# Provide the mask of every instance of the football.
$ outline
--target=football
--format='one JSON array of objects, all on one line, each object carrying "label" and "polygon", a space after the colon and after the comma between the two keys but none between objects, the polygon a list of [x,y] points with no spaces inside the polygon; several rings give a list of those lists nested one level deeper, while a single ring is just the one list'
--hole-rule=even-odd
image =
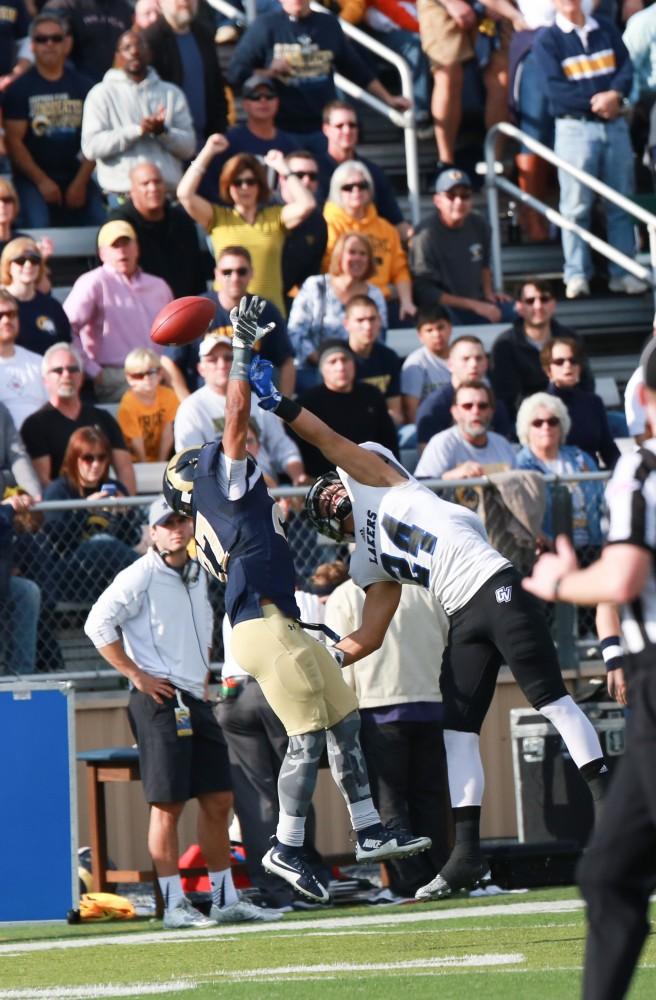
[{"label": "football", "polygon": [[207,299],[197,296],[185,296],[168,303],[157,315],[152,324],[150,334],[151,340],[160,346],[179,346],[187,344],[202,336],[206,331],[215,313],[215,305]]}]

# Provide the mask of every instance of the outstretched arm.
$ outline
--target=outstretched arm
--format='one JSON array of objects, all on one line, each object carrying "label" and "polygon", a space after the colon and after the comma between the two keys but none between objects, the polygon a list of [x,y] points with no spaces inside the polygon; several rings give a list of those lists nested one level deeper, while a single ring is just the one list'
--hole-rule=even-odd
[{"label": "outstretched arm", "polygon": [[401,595],[401,584],[393,582],[380,582],[368,586],[362,612],[362,620],[359,628],[340,640],[336,647],[345,653],[343,666],[346,666],[372,653],[382,645],[388,627],[397,609]]},{"label": "outstretched arm", "polygon": [[266,304],[266,300],[253,296],[248,306],[246,297],[242,298],[239,306],[232,309],[230,317],[234,332],[232,343],[233,351],[233,360],[227,388],[225,412],[225,423],[222,440],[224,454],[230,459],[241,460],[246,459],[246,440],[251,409],[251,389],[249,379],[249,370],[252,358],[252,348],[254,343],[269,331],[271,324],[263,329],[258,327],[257,321]]},{"label": "outstretched arm", "polygon": [[331,463],[338,465],[362,484],[376,486],[391,486],[406,481],[404,477],[378,455],[360,447],[334,431],[323,421],[309,411],[283,396],[277,389],[273,381],[273,366],[266,360],[256,356],[251,365],[250,374],[251,385],[260,399],[260,406],[275,413],[291,426],[297,435],[317,447]]}]

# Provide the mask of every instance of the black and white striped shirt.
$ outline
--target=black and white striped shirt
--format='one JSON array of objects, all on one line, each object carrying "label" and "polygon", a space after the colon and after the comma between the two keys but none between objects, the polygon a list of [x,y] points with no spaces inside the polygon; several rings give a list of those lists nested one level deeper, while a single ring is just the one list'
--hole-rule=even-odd
[{"label": "black and white striped shirt", "polygon": [[606,494],[610,517],[608,544],[619,543],[634,545],[649,551],[652,556],[652,564],[646,584],[639,595],[622,609],[622,632],[627,651],[638,654],[650,645],[656,646],[656,564],[653,560],[656,553],[656,439],[652,439],[634,453],[623,455],[617,463]]}]

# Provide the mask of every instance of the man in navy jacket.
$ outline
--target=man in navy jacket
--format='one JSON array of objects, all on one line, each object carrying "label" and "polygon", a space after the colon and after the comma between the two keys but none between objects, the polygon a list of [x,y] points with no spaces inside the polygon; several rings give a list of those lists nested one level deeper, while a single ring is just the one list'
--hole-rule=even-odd
[{"label": "man in navy jacket", "polygon": [[[628,52],[617,29],[609,21],[586,15],[582,9],[582,0],[555,0],[556,22],[539,34],[533,50],[556,122],[555,151],[558,156],[602,181],[621,194],[630,195],[633,191],[634,158],[627,121],[622,115],[631,88],[633,72]],[[562,239],[565,262],[564,276],[567,298],[577,298],[589,294],[589,280],[593,272],[589,246],[574,233],[563,230]],[[595,193],[563,170],[559,170],[560,211],[568,219],[589,230]],[[632,219],[611,203],[606,203],[608,242],[631,258],[636,253]],[[609,262],[609,291],[639,295],[647,287],[615,263]]]}]

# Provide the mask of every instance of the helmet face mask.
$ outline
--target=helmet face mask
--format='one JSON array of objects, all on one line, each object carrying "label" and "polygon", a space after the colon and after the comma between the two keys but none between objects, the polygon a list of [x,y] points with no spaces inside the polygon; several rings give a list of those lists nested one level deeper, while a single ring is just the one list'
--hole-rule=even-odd
[{"label": "helmet face mask", "polygon": [[319,533],[339,542],[352,541],[354,536],[344,528],[344,521],[352,512],[352,504],[347,492],[336,472],[329,472],[318,478],[307,493],[305,501],[305,509],[306,515]]},{"label": "helmet face mask", "polygon": [[165,499],[173,511],[187,517],[193,517],[193,505],[192,498],[194,477],[198,460],[201,450],[201,446],[193,446],[177,453],[170,459],[166,467],[163,479],[163,491]]}]

